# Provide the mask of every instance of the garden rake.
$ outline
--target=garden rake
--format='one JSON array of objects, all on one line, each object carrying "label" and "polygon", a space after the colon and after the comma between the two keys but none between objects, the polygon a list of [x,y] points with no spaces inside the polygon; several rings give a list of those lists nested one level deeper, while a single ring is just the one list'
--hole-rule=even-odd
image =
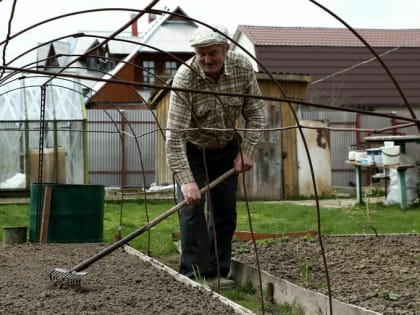
[{"label": "garden rake", "polygon": [[[115,242],[107,248],[105,248],[93,256],[80,263],[71,269],[56,268],[49,273],[50,280],[53,281],[65,284],[73,288],[80,286],[81,279],[88,273],[82,270],[85,270],[92,264],[111,253],[143,233],[149,230],[156,225],[176,212],[187,203],[184,199],[183,201],[179,203],[142,227],[123,238]],[[232,168],[210,183],[200,189],[201,194],[216,186],[229,177],[236,171]]]}]

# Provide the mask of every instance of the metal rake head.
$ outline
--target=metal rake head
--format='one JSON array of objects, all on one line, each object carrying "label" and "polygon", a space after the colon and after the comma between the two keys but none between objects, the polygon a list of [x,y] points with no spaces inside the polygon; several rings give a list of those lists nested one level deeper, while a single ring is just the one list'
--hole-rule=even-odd
[{"label": "metal rake head", "polygon": [[50,272],[49,275],[51,281],[57,282],[61,284],[65,284],[73,288],[79,287],[82,277],[86,275],[88,273],[86,272],[80,272],[72,271],[61,268],[56,268]]}]

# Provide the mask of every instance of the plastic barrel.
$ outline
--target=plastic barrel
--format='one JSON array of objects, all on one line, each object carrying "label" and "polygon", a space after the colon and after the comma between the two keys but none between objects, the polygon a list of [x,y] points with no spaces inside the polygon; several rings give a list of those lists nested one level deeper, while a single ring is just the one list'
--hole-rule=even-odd
[{"label": "plastic barrel", "polygon": [[[29,241],[34,242],[39,241],[39,237],[41,226],[45,188],[47,185],[52,187],[50,212],[47,236],[47,242],[64,243],[103,242],[103,229],[104,207],[105,190],[104,185],[77,185],[67,184],[45,183],[40,184],[32,183],[30,191],[30,218]],[[41,194],[38,198],[38,188],[41,187]],[[39,200],[40,206],[37,205]]]}]

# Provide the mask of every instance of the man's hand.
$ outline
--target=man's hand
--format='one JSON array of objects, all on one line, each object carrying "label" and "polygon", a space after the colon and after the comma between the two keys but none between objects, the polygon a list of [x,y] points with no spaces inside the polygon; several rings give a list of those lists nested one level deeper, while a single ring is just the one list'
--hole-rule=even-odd
[{"label": "man's hand", "polygon": [[[238,173],[245,172],[249,171],[252,167],[253,165],[253,161],[248,155],[244,154],[243,153],[241,157],[240,151],[236,157],[234,161],[234,167],[236,172]],[[242,156],[243,158],[243,164],[242,161]]]},{"label": "man's hand", "polygon": [[196,182],[191,182],[181,185],[181,191],[187,204],[190,204],[199,203],[201,199],[201,195],[200,190]]}]

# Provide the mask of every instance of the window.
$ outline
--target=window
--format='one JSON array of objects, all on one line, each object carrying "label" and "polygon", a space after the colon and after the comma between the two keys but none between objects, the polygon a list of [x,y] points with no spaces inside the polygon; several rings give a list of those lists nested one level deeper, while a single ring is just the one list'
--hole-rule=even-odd
[{"label": "window", "polygon": [[153,61],[148,61],[146,60],[142,62],[143,72],[143,79],[144,83],[148,83],[153,84],[155,81],[155,62]]},{"label": "window", "polygon": [[174,75],[177,69],[177,65],[176,61],[165,61],[165,74],[166,74],[171,77]]}]

